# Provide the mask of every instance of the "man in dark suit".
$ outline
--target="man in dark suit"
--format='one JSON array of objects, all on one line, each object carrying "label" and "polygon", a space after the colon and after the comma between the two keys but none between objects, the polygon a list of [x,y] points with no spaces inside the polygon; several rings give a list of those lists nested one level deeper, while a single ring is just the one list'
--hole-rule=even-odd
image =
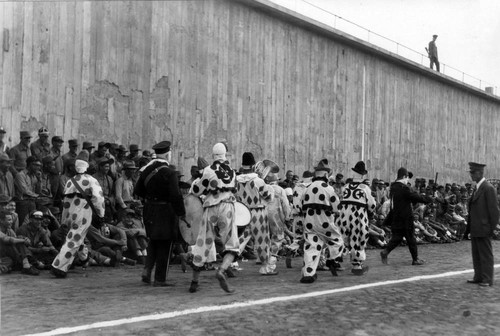
[{"label": "man in dark suit", "polygon": [[143,218],[147,236],[150,240],[147,249],[147,254],[145,267],[142,276],[142,282],[151,283],[151,275],[153,267],[155,267],[154,281],[153,286],[158,286],[162,287],[167,286],[166,280],[169,260],[171,255],[172,247],[178,236],[178,220],[177,216],[181,217],[185,216],[185,209],[176,171],[170,168],[170,162],[171,153],[169,141],[163,141],[153,146],[157,158],[141,169],[139,178],[135,187],[134,194],[146,200],[143,211]]},{"label": "man in dark suit", "polygon": [[414,221],[412,207],[412,203],[428,203],[432,202],[432,198],[427,196],[421,195],[417,192],[413,190],[408,185],[409,177],[409,173],[406,168],[402,167],[397,171],[397,180],[391,185],[390,190],[391,209],[387,217],[387,220],[391,227],[392,233],[391,239],[385,248],[380,254],[383,263],[387,265],[387,258],[390,252],[398,246],[405,237],[413,260],[411,265],[423,265],[424,261],[418,258],[418,251],[416,239],[414,233]]},{"label": "man in dark suit", "polygon": [[471,179],[477,183],[476,189],[471,197],[469,205],[469,211],[468,224],[470,227],[470,232],[474,273],[473,279],[466,282],[471,283],[478,284],[483,287],[493,286],[494,264],[492,245],[492,241],[493,231],[499,220],[499,213],[496,190],[484,177],[484,169],[485,165],[472,162],[469,162]]}]

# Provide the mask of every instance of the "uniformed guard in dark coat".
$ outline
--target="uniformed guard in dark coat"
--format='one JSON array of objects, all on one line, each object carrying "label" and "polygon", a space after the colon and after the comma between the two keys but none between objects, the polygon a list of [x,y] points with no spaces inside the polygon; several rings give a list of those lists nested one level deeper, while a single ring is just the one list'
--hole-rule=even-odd
[{"label": "uniformed guard in dark coat", "polygon": [[497,194],[494,186],[485,179],[484,172],[485,164],[469,162],[471,179],[477,183],[476,188],[471,197],[469,205],[469,217],[467,222],[470,227],[472,258],[474,270],[474,278],[466,282],[471,283],[478,284],[483,287],[488,287],[493,285],[494,277],[494,257],[492,243],[493,230],[494,230],[499,221],[499,210],[497,200]]},{"label": "uniformed guard in dark coat", "polygon": [[141,169],[139,178],[136,184],[134,193],[145,200],[143,215],[146,233],[150,240],[147,250],[146,264],[142,276],[142,282],[150,283],[152,270],[156,264],[154,281],[153,286],[167,286],[166,277],[169,257],[172,250],[172,246],[178,237],[178,216],[185,216],[185,210],[182,196],[179,187],[178,176],[175,170],[169,168],[169,161],[171,156],[170,145],[170,141],[163,141],[151,147],[155,150],[157,158],[151,161]]}]

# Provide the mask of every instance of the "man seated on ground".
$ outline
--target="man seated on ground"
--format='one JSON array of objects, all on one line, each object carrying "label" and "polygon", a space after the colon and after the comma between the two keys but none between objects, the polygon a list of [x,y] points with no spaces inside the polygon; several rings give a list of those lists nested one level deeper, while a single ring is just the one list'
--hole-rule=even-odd
[{"label": "man seated on ground", "polygon": [[369,236],[369,240],[368,241],[369,245],[373,246],[374,247],[384,248],[387,244],[385,231],[379,227],[377,225],[377,220],[372,218],[369,222],[368,232]]},{"label": "man seated on ground", "polygon": [[0,195],[0,211],[4,211],[4,210],[12,215],[13,220],[12,229],[15,232],[19,227],[19,217],[17,213],[16,212],[16,204],[14,200],[13,200],[8,196],[4,195]]},{"label": "man seated on ground", "polygon": [[58,252],[56,248],[52,244],[46,230],[42,228],[43,218],[43,213],[40,211],[35,211],[30,214],[28,219],[16,232],[19,238],[27,238],[31,241],[28,247],[35,261],[35,266],[39,269],[50,269],[50,266]]},{"label": "man seated on ground", "polygon": [[129,252],[133,254],[133,258],[135,258],[139,264],[144,264],[147,254],[148,239],[146,234],[145,229],[140,219],[136,218],[136,212],[131,209],[126,209],[122,218],[122,219],[116,226],[126,232],[127,240],[127,247]]},{"label": "man seated on ground", "polygon": [[31,243],[28,238],[18,238],[12,228],[13,221],[11,214],[5,211],[0,211],[0,257],[5,267],[2,269],[2,273],[8,273],[12,267],[14,270],[21,269],[22,274],[35,275],[39,275],[40,272],[31,264],[28,258],[31,254],[27,246]]},{"label": "man seated on ground", "polygon": [[122,256],[123,252],[127,250],[127,239],[125,231],[113,225],[110,225],[106,223],[100,223],[96,220],[92,220],[92,224],[89,228],[87,235],[87,237],[91,244],[92,249],[112,259],[112,264],[117,266],[121,263],[127,263],[125,264],[135,265],[136,261]]},{"label": "man seated on ground", "polygon": [[457,199],[455,194],[451,194],[447,199],[447,205],[446,212],[444,217],[447,221],[447,222],[451,229],[453,234],[456,236],[457,240],[461,240],[463,238],[467,223],[466,224],[466,219],[456,213]]},{"label": "man seated on ground", "polygon": [[137,168],[134,161],[128,160],[123,162],[122,169],[122,175],[116,180],[115,189],[116,202],[117,218],[120,221],[124,215],[126,210],[130,208],[131,203],[135,202],[139,202],[136,198],[135,200],[133,193],[135,184],[137,180],[137,176],[136,174]]}]

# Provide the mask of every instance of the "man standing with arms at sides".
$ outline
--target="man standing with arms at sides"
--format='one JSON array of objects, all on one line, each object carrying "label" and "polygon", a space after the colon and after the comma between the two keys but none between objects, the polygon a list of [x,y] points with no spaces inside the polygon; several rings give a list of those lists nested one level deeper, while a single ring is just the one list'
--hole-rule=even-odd
[{"label": "man standing with arms at sides", "polygon": [[13,161],[13,166],[17,172],[19,172],[27,168],[26,159],[32,155],[29,145],[31,140],[31,136],[29,132],[25,131],[20,131],[20,143],[12,148],[8,153]]},{"label": "man standing with arms at sides", "polygon": [[153,146],[157,157],[141,169],[139,178],[135,187],[134,194],[146,200],[143,211],[144,223],[147,235],[150,240],[148,245],[146,262],[144,270],[142,274],[142,281],[150,284],[152,269],[156,266],[153,286],[158,287],[163,287],[168,286],[166,281],[168,264],[172,249],[178,234],[178,215],[182,219],[185,215],[185,211],[182,194],[179,189],[179,184],[176,172],[168,166],[171,158],[170,141],[163,141]]},{"label": "man standing with arms at sides", "polygon": [[488,287],[493,285],[494,271],[494,262],[492,246],[492,241],[493,231],[499,220],[499,213],[496,190],[484,177],[484,164],[469,162],[471,179],[477,183],[476,188],[472,195],[469,205],[469,217],[467,222],[470,227],[470,232],[474,273],[473,279],[466,282],[476,284],[482,287]]},{"label": "man standing with arms at sides", "polygon": [[438,35],[433,35],[433,40],[429,42],[429,46],[427,50],[429,59],[430,59],[430,68],[433,69],[433,65],[435,64],[436,65],[436,69],[439,73],[440,71],[440,64],[438,58],[438,54],[437,47],[435,43],[436,39],[437,39]]},{"label": "man standing with arms at sides", "polygon": [[50,144],[48,140],[50,132],[45,128],[40,128],[38,132],[39,139],[32,143],[31,143],[30,147],[31,153],[32,155],[37,157],[40,161],[46,156],[50,154]]},{"label": "man standing with arms at sides", "polygon": [[63,163],[64,167],[63,169],[65,172],[67,164],[71,159],[74,163],[78,154],[77,152],[78,148],[79,145],[77,140],[75,139],[71,139],[67,141],[69,146],[69,151],[62,156]]},{"label": "man standing with arms at sides", "polygon": [[387,264],[387,255],[400,244],[405,237],[413,260],[411,265],[423,265],[424,261],[418,258],[418,251],[416,239],[414,233],[414,223],[412,203],[428,203],[432,202],[432,198],[427,196],[421,195],[417,192],[412,190],[408,185],[409,177],[409,173],[406,168],[402,167],[397,171],[397,180],[391,185],[390,190],[391,209],[387,217],[387,222],[390,224],[392,233],[391,239],[383,251],[380,252],[382,263]]}]

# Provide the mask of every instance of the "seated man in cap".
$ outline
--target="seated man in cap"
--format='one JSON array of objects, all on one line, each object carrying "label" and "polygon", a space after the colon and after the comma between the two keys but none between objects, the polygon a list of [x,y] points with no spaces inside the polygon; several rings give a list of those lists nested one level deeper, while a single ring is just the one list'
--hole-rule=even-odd
[{"label": "seated man in cap", "polygon": [[136,217],[136,212],[129,208],[125,210],[121,220],[116,226],[126,232],[127,240],[127,246],[132,258],[136,259],[139,264],[144,264],[147,256],[147,252],[148,240],[144,227],[140,219]]},{"label": "seated man in cap", "polygon": [[134,187],[137,181],[138,177],[136,173],[138,169],[133,161],[126,160],[123,164],[123,174],[117,179],[115,187],[116,204],[118,221],[119,219],[120,221],[125,212],[125,210],[130,208],[130,204],[141,202],[136,198],[134,196]]},{"label": "seated man in cap", "polygon": [[138,162],[137,162],[140,158],[141,157],[139,153],[140,149],[138,145],[136,144],[131,144],[129,147],[129,154],[127,157],[128,160],[132,160],[133,161],[138,165]]},{"label": "seated man in cap", "polygon": [[116,161],[115,161],[117,173],[118,175],[122,174],[123,165],[126,160],[127,162],[126,154],[128,151],[125,146],[121,145],[119,145],[116,150]]},{"label": "seated man in cap", "polygon": [[33,257],[36,261],[34,265],[39,269],[49,269],[51,264],[58,252],[53,245],[46,231],[41,227],[44,219],[42,211],[33,211],[25,223],[20,226],[16,233],[19,238],[28,238],[30,242],[28,249],[30,250]]},{"label": "seated man in cap", "polygon": [[16,202],[16,206],[20,223],[23,223],[25,218],[28,214],[36,209],[36,200],[39,196],[41,168],[42,164],[36,157],[30,156],[27,160],[27,169],[21,171],[15,176]]},{"label": "seated man in cap", "polygon": [[103,194],[105,201],[105,220],[108,222],[112,222],[115,218],[116,214],[115,203],[116,203],[115,196],[115,188],[113,180],[109,175],[110,166],[114,160],[104,157],[99,159],[96,163],[97,167],[97,172],[93,176],[99,183],[102,189]]},{"label": "seated man in cap", "polygon": [[15,190],[14,177],[11,171],[10,171],[12,159],[10,159],[6,153],[0,153],[0,195],[4,195],[11,198],[15,197]]},{"label": "seated man in cap", "polygon": [[351,256],[352,269],[351,272],[356,275],[364,275],[368,270],[368,266],[364,265],[366,258],[365,248],[368,240],[369,224],[369,215],[375,211],[376,203],[371,191],[370,187],[363,183],[363,176],[368,173],[364,162],[360,161],[351,169],[355,174],[355,178],[345,186],[343,197],[339,207],[340,215],[337,222],[342,234],[346,249]]},{"label": "seated man in cap", "polygon": [[18,237],[12,228],[12,215],[5,211],[0,211],[0,258],[9,257],[12,261],[12,267],[15,269],[21,269],[22,274],[35,275],[39,275],[40,272],[31,264],[28,258],[31,258],[31,253],[27,247],[32,242],[27,238]]},{"label": "seated man in cap", "polygon": [[43,127],[39,129],[38,133],[39,139],[34,142],[30,145],[31,154],[41,160],[46,156],[50,154],[50,144],[48,140],[50,132],[45,128]]},{"label": "seated man in cap", "polygon": [[31,140],[31,136],[29,132],[25,131],[20,131],[20,143],[12,148],[9,152],[10,157],[13,161],[13,166],[17,172],[24,170],[27,166],[26,161],[28,157],[32,156],[29,146]]},{"label": "seated man in cap", "polygon": [[132,265],[137,264],[134,260],[124,257],[123,252],[127,251],[127,236],[124,230],[115,226],[95,220],[92,220],[92,224],[89,228],[87,235],[88,240],[90,241],[92,250],[94,250],[110,258],[115,262],[115,266],[117,266],[121,263]]}]

